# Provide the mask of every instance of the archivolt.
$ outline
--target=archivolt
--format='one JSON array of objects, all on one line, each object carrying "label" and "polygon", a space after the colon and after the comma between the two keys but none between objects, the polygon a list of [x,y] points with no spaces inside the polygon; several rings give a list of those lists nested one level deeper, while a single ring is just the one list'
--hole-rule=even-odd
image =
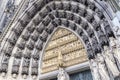
[{"label": "archivolt", "polygon": [[[83,41],[85,45],[87,52],[89,60],[97,58],[96,57],[96,56],[104,51],[104,46],[110,46],[109,43],[109,38],[111,37],[115,37],[109,23],[104,15],[98,8],[95,4],[97,2],[90,0],[62,0],[38,0],[27,10],[26,10],[24,14],[22,14],[18,21],[16,21],[10,29],[2,42],[1,47],[1,54],[0,60],[2,60],[1,65],[0,63],[1,67],[0,71],[6,73],[19,74],[19,67],[20,67],[24,68],[21,73],[23,75],[27,75],[29,74],[34,75],[38,75],[39,63],[40,54],[43,54],[42,51],[44,48],[44,46],[47,42],[47,40],[58,26],[62,26],[70,29],[74,32],[79,35],[79,36]],[[12,64],[8,62],[12,57],[13,59]],[[8,66],[12,70],[8,71]],[[16,60],[19,63],[15,63]],[[31,71],[28,70],[32,69],[31,70]],[[21,63],[22,65],[19,64]]]}]

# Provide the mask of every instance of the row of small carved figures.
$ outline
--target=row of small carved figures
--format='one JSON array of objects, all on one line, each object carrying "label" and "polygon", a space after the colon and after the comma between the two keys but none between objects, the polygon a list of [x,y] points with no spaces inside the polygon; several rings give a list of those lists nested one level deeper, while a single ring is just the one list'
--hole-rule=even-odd
[{"label": "row of small carved figures", "polygon": [[[71,26],[73,30],[76,30],[76,28],[80,36],[82,36],[83,40],[88,47],[88,52],[89,58],[92,58],[94,57],[93,54],[92,50],[90,46],[91,46],[89,42],[87,41],[89,41],[87,36],[84,34],[83,33],[83,32],[80,28],[79,30],[75,27],[78,25],[74,24],[75,25],[71,24],[68,20],[65,21],[61,19],[57,19],[57,21],[53,20],[55,21],[52,21],[52,25],[53,25],[52,27],[50,26],[48,27],[53,28],[52,29],[46,28],[44,32],[40,38],[40,39],[42,42],[46,42],[48,36],[52,31],[54,27],[54,26],[57,27],[59,23],[60,24],[65,24],[65,26]],[[108,45],[108,42],[105,41],[107,41],[105,36],[100,28],[100,25],[96,25],[95,23],[96,23],[93,18],[92,16],[92,19],[89,20],[91,21],[87,20],[90,22],[95,24],[92,26],[96,27],[95,31],[96,29],[99,33],[99,36],[97,37],[99,37],[101,42],[100,42],[102,46],[107,45]],[[68,19],[72,20],[76,19],[74,20],[78,20],[75,22],[78,22],[80,25],[81,21],[81,18],[77,18],[76,16],[77,19],[74,18],[76,17],[72,14],[69,14],[69,15]],[[42,21],[43,27],[38,27],[42,29],[38,29],[36,28],[37,30],[44,31],[42,30],[46,27],[43,26],[47,26],[47,25],[49,21],[49,19],[47,20],[48,19]],[[106,28],[108,29],[105,29],[108,34],[108,36],[113,36],[112,30],[110,30],[109,25],[106,25]],[[24,27],[29,23],[27,22],[26,23],[26,19],[24,20],[20,20],[19,18],[19,21],[23,28]],[[20,27],[20,26],[15,29],[12,30],[17,32],[14,32],[18,34],[16,35],[20,35],[23,29],[19,29]],[[82,22],[82,27],[87,30],[90,30],[90,28],[88,28],[88,24],[85,23],[87,22]],[[43,11],[43,14],[42,11],[39,15],[43,18],[40,19],[43,19],[46,15],[47,13]],[[84,10],[82,11],[78,10],[82,13],[79,14],[85,17],[86,15],[86,11]],[[35,14],[33,12],[29,13],[31,12],[26,12],[29,18],[32,18],[33,14],[31,17],[31,13]],[[99,15],[102,20],[104,18],[104,14],[103,16],[102,11]],[[30,30],[30,34],[32,32],[34,28],[30,27],[28,29],[28,33]],[[11,41],[13,45],[14,44],[16,43],[16,39],[12,41],[7,40],[11,43]],[[59,11],[56,11],[56,16],[58,17],[62,14],[59,14]],[[53,19],[54,18],[56,18],[51,14],[49,14],[49,17]],[[30,45],[32,44],[30,43],[29,42],[30,48],[28,45],[29,50],[30,49],[32,49],[31,47],[34,47]],[[50,6],[46,7],[46,9],[48,9],[47,11],[51,11],[49,9],[50,9]],[[92,31],[93,30],[87,32],[92,32],[88,34],[92,35],[94,34]],[[95,50],[99,51],[100,48],[96,49],[96,47],[93,48],[95,48],[94,52]],[[36,25],[36,21],[40,21],[38,20],[34,21],[36,20],[33,21]],[[10,52],[11,54],[10,50],[9,52],[6,52],[10,54],[8,55],[11,55]],[[23,38],[26,39],[28,39],[28,37]],[[27,34],[23,34],[25,35],[29,36]],[[57,7],[56,5],[55,9]],[[70,5],[72,6],[71,3]],[[27,20],[28,21],[29,21],[29,19]],[[39,24],[38,22],[37,24]],[[90,36],[92,37],[94,36]],[[11,37],[10,39],[12,39]],[[92,54],[92,57],[91,56]]]},{"label": "row of small carved figures", "polygon": [[[30,54],[28,58],[28,54],[24,54],[22,57],[22,54],[18,53],[20,54],[15,54],[14,57],[13,62],[12,69],[11,73],[14,74],[18,75],[20,73],[19,69],[20,71],[20,65],[22,67],[22,71],[21,74],[24,75],[28,75],[29,73],[29,68],[31,68],[31,73],[29,74],[34,75],[38,75],[38,71],[39,59],[38,59],[30,58]],[[5,57],[4,57],[3,61],[2,59],[3,62],[0,68],[0,72],[3,73],[7,73],[8,71],[8,66],[9,58],[11,58],[7,56]],[[30,60],[32,59],[32,61]],[[30,65],[31,63],[31,67]]]}]

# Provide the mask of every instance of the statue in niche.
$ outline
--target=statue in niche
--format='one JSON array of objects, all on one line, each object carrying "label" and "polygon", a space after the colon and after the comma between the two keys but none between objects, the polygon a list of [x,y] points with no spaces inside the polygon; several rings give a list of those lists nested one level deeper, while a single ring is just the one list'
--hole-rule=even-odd
[{"label": "statue in niche", "polygon": [[63,57],[62,53],[58,51],[57,54],[58,52],[58,66],[59,70],[57,78],[59,78],[56,80],[70,80],[69,76],[65,70],[63,69],[64,65]]},{"label": "statue in niche", "polygon": [[120,56],[119,52],[120,50],[120,46],[118,40],[114,39],[116,38],[110,37],[110,43],[112,48],[112,52],[117,62],[117,64],[120,70]]},{"label": "statue in niche", "polygon": [[112,54],[107,46],[105,46],[104,49],[105,49],[104,54],[106,64],[109,70],[110,70],[114,77],[118,77],[120,73],[118,69],[116,63],[115,65],[115,61],[114,58]]},{"label": "statue in niche", "polygon": [[98,67],[100,69],[98,69],[100,76],[102,79],[100,80],[110,80],[110,78],[107,71],[105,63],[104,58],[99,52],[97,55],[97,59],[96,57],[98,65]]},{"label": "statue in niche", "polygon": [[96,59],[91,59],[89,63],[90,63],[91,72],[92,72],[94,80],[101,80],[100,77],[98,69],[98,65]]}]

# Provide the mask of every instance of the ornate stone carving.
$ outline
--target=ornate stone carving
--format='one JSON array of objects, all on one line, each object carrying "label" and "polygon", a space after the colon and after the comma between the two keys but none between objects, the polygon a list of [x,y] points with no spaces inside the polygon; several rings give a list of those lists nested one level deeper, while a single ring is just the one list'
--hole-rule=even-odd
[{"label": "ornate stone carving", "polygon": [[104,60],[103,56],[101,54],[97,54],[97,61],[99,70],[98,68],[98,70],[102,80],[110,80],[110,78],[107,71]]},{"label": "ornate stone carving", "polygon": [[29,59],[25,59],[24,57],[22,68],[22,75],[28,75],[29,71],[29,67],[30,61]]},{"label": "ornate stone carving", "polygon": [[46,42],[48,35],[49,34],[45,31],[41,34],[40,39],[44,42]]},{"label": "ornate stone carving", "polygon": [[101,80],[100,75],[98,69],[99,69],[98,66],[96,59],[92,59],[88,62],[90,62],[90,66],[93,77],[94,80]]},{"label": "ornate stone carving", "polygon": [[31,40],[30,39],[26,45],[27,48],[31,50],[33,50],[35,42]]},{"label": "ornate stone carving", "polygon": [[41,40],[37,42],[35,46],[37,48],[35,49],[42,50],[43,46],[43,42]]},{"label": "ornate stone carving", "polygon": [[40,25],[36,27],[36,31],[37,31],[41,34],[45,28],[46,27],[42,24],[40,24]]},{"label": "ornate stone carving", "polygon": [[86,30],[90,27],[89,26],[87,22],[83,21],[81,23],[82,28]]},{"label": "ornate stone carving", "polygon": [[48,26],[48,25],[51,21],[51,17],[50,19],[47,15],[46,19],[43,20],[42,23],[44,26]]},{"label": "ornate stone carving", "polygon": [[119,76],[120,74],[120,73],[117,68],[114,58],[112,53],[110,53],[110,49],[106,46],[104,47],[105,51],[104,49],[104,55],[103,56],[105,57],[105,61],[107,65],[108,68],[114,77],[115,78]]},{"label": "ornate stone carving", "polygon": [[21,37],[25,40],[27,41],[28,40],[30,36],[30,33],[27,29],[22,35]]},{"label": "ornate stone carving", "polygon": [[39,37],[39,33],[36,31],[35,30],[31,36],[32,40],[37,41],[38,37]]},{"label": "ornate stone carving", "polygon": [[87,21],[91,23],[94,21],[94,16],[93,15],[89,13],[86,17]]},{"label": "ornate stone carving", "polygon": [[17,43],[17,47],[21,49],[22,51],[25,47],[26,41],[22,39],[21,39],[19,43]]},{"label": "ornate stone carving", "polygon": [[85,9],[81,8],[80,9],[78,14],[81,16],[85,17],[87,13],[87,11]]},{"label": "ornate stone carving", "polygon": [[[45,54],[43,58],[42,69],[42,73],[44,73],[58,69],[58,63],[59,62],[60,62],[60,65],[59,66],[63,66],[62,65],[66,67],[76,64],[83,63],[81,62],[87,61],[87,57],[85,53],[85,50],[81,41],[79,41],[77,37],[74,34],[67,30],[63,29],[60,28],[60,29],[56,31],[51,39],[51,40],[45,50]],[[62,60],[61,56],[62,54],[63,58],[63,59],[65,63],[63,65],[61,61]],[[57,57],[58,55],[59,54],[60,56],[58,61],[58,59]],[[61,53],[60,55],[59,52],[60,51]]]}]

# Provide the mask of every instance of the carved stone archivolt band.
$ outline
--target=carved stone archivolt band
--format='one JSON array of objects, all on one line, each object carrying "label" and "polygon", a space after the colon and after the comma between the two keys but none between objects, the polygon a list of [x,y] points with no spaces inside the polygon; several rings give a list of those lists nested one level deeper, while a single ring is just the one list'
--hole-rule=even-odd
[{"label": "carved stone archivolt band", "polygon": [[[106,54],[107,52],[105,51],[106,47],[111,51],[111,47],[110,43],[111,39],[112,38],[116,40],[116,38],[113,31],[111,27],[112,27],[109,20],[108,19],[106,15],[98,8],[98,4],[99,5],[97,0],[68,0],[59,0],[61,1],[55,0],[37,0],[37,1],[33,3],[31,7],[23,13],[19,19],[19,20],[14,23],[13,24],[6,35],[1,44],[0,55],[0,64],[0,73],[2,73],[4,77],[8,74],[11,75],[16,74],[16,79],[18,75],[22,75],[26,78],[29,78],[26,76],[30,75],[31,79],[34,75],[35,76],[39,78],[40,71],[40,60],[42,56],[39,55],[44,53],[42,53],[42,52],[46,43],[48,43],[48,37],[51,37],[53,32],[59,27],[57,26],[62,26],[67,29],[69,29],[80,37],[83,42],[84,42],[87,53],[88,58],[91,64],[91,69],[94,77],[98,75],[95,79],[96,80],[108,80],[111,78],[115,79],[116,78],[120,79],[119,78],[119,68],[118,70],[119,64],[119,57],[113,57],[120,54],[117,53],[119,52],[114,52],[112,51],[108,53],[115,59],[113,61],[109,60],[114,69],[117,74],[115,74],[113,70],[112,72],[110,68],[109,70],[109,64],[105,65],[108,61],[106,59]],[[95,74],[96,72],[96,68],[99,73]],[[116,43],[116,47],[120,44]],[[19,63],[14,63],[16,61]],[[116,49],[119,51],[119,48]],[[111,54],[114,53],[113,55]]]}]

